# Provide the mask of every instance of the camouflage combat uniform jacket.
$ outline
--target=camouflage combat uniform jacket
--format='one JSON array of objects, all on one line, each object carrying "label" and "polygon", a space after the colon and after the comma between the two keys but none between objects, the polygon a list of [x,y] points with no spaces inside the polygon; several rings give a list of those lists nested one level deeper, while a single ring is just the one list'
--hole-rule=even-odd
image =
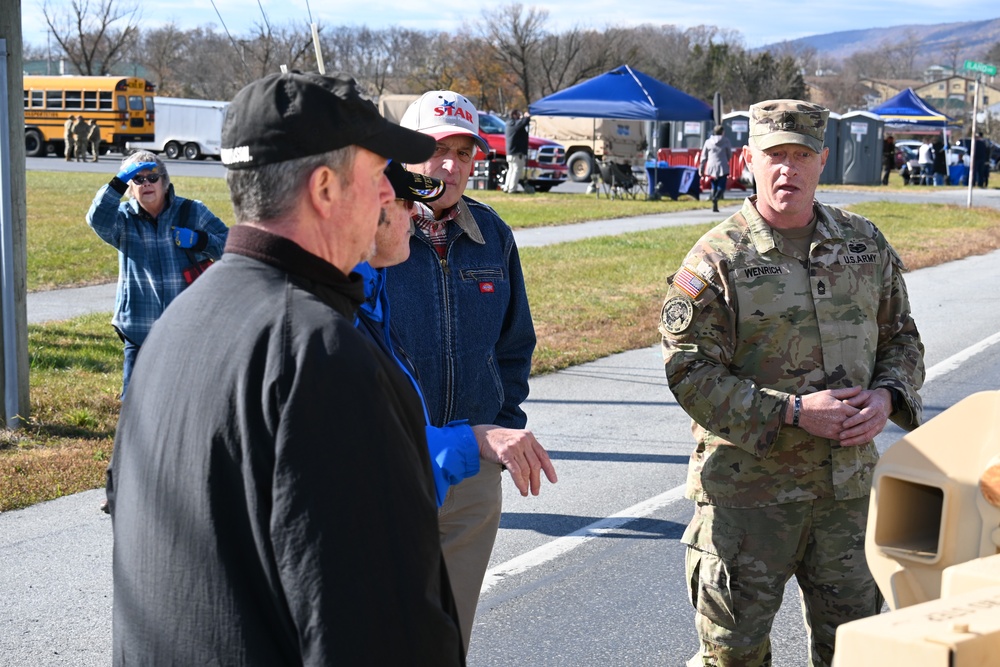
[{"label": "camouflage combat uniform jacket", "polygon": [[670,277],[659,326],[668,383],[679,403],[691,417],[697,446],[690,460],[686,496],[697,501],[728,507],[753,507],[824,498],[849,499],[868,496],[877,452],[874,442],[850,448],[783,423],[788,396],[854,386],[897,389],[903,400],[891,419],[907,430],[919,425],[923,407],[917,392],[924,378],[923,347],[911,314],[900,259],[874,224],[858,215],[815,203],[817,222],[808,259],[768,225],[747,198],[741,210],[700,238],[679,270]]}]

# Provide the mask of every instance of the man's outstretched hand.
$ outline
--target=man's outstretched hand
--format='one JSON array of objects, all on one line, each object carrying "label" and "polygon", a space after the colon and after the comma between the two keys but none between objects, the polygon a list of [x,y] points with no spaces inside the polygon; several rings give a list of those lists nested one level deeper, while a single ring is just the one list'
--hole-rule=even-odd
[{"label": "man's outstretched hand", "polygon": [[521,495],[526,497],[530,489],[532,495],[538,495],[541,488],[541,473],[543,470],[550,483],[557,483],[557,476],[554,467],[546,451],[529,430],[505,428],[494,425],[475,425],[473,429],[482,457],[506,467]]}]

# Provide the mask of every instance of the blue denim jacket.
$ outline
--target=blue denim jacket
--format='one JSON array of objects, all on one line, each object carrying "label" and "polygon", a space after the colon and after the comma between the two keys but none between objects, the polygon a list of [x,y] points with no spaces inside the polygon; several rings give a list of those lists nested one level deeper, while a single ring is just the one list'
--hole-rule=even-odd
[{"label": "blue denim jacket", "polygon": [[479,450],[476,438],[467,420],[453,421],[440,427],[430,425],[426,404],[416,372],[409,360],[399,350],[391,332],[390,305],[384,290],[384,269],[376,269],[364,261],[353,270],[364,278],[365,300],[357,312],[355,324],[357,328],[379,346],[384,353],[395,361],[398,367],[407,377],[420,397],[425,419],[425,431],[435,485],[437,505],[442,506],[449,487],[479,473]]},{"label": "blue denim jacket", "polygon": [[470,424],[494,424],[509,428],[525,428],[526,416],[520,406],[527,397],[531,358],[536,341],[517,249],[512,231],[491,208],[466,197],[459,202],[460,213],[448,226],[446,258],[441,259],[426,235],[418,230],[411,239],[409,260],[386,270],[386,288],[393,310],[392,330],[400,347],[417,369],[432,425],[442,426],[456,419],[467,419]]}]

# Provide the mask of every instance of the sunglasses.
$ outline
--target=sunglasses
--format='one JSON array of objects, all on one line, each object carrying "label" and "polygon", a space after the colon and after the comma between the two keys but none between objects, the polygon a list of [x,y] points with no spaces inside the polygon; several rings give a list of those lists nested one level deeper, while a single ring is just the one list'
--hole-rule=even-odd
[{"label": "sunglasses", "polygon": [[139,185],[143,185],[147,182],[154,184],[160,180],[160,174],[152,173],[147,175],[138,175],[133,177],[132,182],[133,182]]}]

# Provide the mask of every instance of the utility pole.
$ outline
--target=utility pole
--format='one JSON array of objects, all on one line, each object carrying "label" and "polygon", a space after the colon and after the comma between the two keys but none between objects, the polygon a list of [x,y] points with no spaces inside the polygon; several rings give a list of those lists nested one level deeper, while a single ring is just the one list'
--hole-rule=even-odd
[{"label": "utility pole", "polygon": [[21,427],[30,414],[29,393],[26,298],[26,192],[23,91],[23,45],[21,29],[21,0],[0,3],[0,85],[7,87],[0,94],[7,108],[0,108],[0,261],[0,341],[2,345],[0,377],[3,399],[3,423],[8,429]]},{"label": "utility pole", "polygon": [[967,201],[967,207],[971,207],[973,186],[976,174],[976,141],[979,98],[979,82],[983,75],[996,76],[998,68],[991,64],[966,60],[963,67],[968,71],[975,72],[975,93],[972,118],[970,140],[970,166]]},{"label": "utility pole", "polygon": [[970,142],[970,168],[968,181],[967,200],[967,208],[971,208],[972,204],[973,183],[976,179],[975,168],[976,170],[976,144],[978,108],[979,96],[979,83],[980,75],[977,73],[975,81],[974,94],[974,100],[971,127]]}]

